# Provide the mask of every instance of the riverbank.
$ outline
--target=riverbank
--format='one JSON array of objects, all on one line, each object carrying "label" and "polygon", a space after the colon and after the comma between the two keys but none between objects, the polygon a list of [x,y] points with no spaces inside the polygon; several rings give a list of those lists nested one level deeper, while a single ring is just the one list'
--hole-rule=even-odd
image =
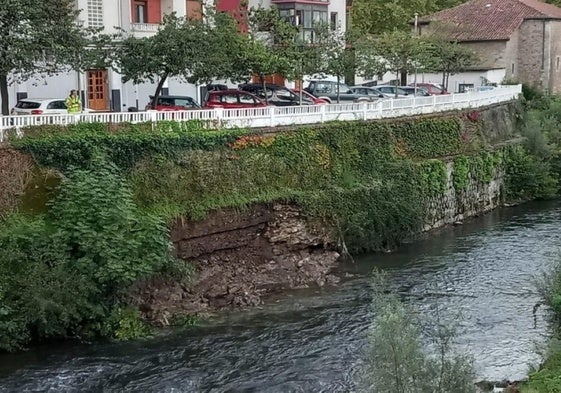
[{"label": "riverbank", "polygon": [[403,245],[393,253],[368,254],[355,258],[354,263],[341,263],[339,273],[344,279],[336,285],[286,291],[261,305],[241,312],[235,310],[213,313],[194,327],[187,329],[164,329],[154,338],[127,342],[95,343],[86,345],[57,343],[13,354],[0,355],[0,392],[52,390],[67,393],[90,391],[120,392],[125,391],[154,392],[170,391],[201,392],[216,390],[252,390],[267,393],[283,391],[328,392],[356,391],[367,351],[369,329],[372,322],[370,272],[375,265],[388,272],[393,286],[405,301],[420,310],[429,311],[437,304],[448,310],[464,310],[464,316],[458,338],[459,348],[474,355],[477,380],[525,379],[529,364],[538,364],[540,360],[534,346],[547,340],[547,314],[544,308],[539,308],[535,326],[531,308],[541,299],[531,282],[534,277],[555,263],[555,254],[559,247],[558,231],[561,214],[557,201],[531,203],[493,211],[457,226],[437,230],[421,240]]},{"label": "riverbank", "polygon": [[[132,338],[145,334],[142,317],[163,326],[171,322],[173,315],[259,304],[263,296],[289,288],[322,284],[330,280],[338,253],[394,250],[401,242],[421,232],[449,224],[494,209],[505,199],[528,200],[556,193],[556,184],[545,161],[523,146],[519,137],[520,104],[516,102],[473,111],[378,122],[339,122],[287,130],[274,134],[243,130],[209,130],[201,123],[168,123],[124,125],[118,131],[101,124],[76,124],[63,129],[47,126],[25,132],[25,138],[11,141],[8,148],[33,159],[33,168],[18,177],[7,171],[10,183],[4,205],[0,244],[4,283],[6,330],[12,335],[0,347],[18,347],[31,340],[71,336]],[[20,269],[22,256],[38,277],[50,277],[40,289],[32,285],[35,278]],[[66,291],[78,284],[74,277],[83,278],[81,297],[69,297]],[[40,303],[43,298],[55,299],[47,309],[26,306]]]}]

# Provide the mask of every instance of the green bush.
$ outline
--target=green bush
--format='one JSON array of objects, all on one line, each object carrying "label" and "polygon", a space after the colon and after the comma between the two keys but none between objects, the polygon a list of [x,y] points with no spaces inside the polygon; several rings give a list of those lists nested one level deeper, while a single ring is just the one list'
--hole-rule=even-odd
[{"label": "green bush", "polygon": [[447,171],[446,164],[440,160],[428,160],[421,162],[421,166],[420,170],[422,182],[422,190],[424,195],[431,196],[436,196],[445,192],[447,184]]},{"label": "green bush", "polygon": [[98,285],[110,294],[115,294],[139,278],[161,269],[172,262],[171,254],[172,246],[169,240],[168,230],[159,217],[139,211],[133,201],[132,193],[114,166],[106,163],[95,163],[91,169],[72,171],[68,179],[64,180],[59,194],[51,206],[47,216],[53,228],[53,237],[57,244],[65,245],[66,251],[74,262],[77,269],[94,280]]},{"label": "green bush", "polygon": [[545,361],[540,369],[530,373],[528,382],[524,383],[521,388],[521,393],[561,393],[561,346],[559,340],[553,340],[548,351],[545,355],[546,360]]},{"label": "green bush", "polygon": [[459,156],[454,159],[453,182],[454,188],[456,192],[465,190],[469,184],[469,161],[468,157],[464,156]]},{"label": "green bush", "polygon": [[507,200],[518,201],[552,198],[557,195],[559,188],[559,184],[558,179],[552,176],[550,164],[533,155],[529,154],[522,146],[514,146],[506,150],[505,158],[506,176],[505,180],[506,196]]},{"label": "green bush", "polygon": [[[121,295],[137,279],[166,271],[176,265],[172,256],[168,230],[160,219],[138,209],[132,201],[132,194],[113,165],[98,162],[93,164],[91,169],[70,171],[68,178],[62,182],[60,191],[46,215],[33,217],[11,216],[0,225],[0,350],[15,350],[33,340],[68,337],[89,338],[99,336],[116,336],[122,339],[129,335],[136,337],[144,331],[132,314],[118,311]],[[117,324],[107,323],[112,320],[119,320]],[[106,326],[115,326],[117,330],[113,331]]]},{"label": "green bush", "polygon": [[[475,393],[473,359],[469,356],[459,354],[454,346],[457,338],[458,321],[443,315],[442,308],[438,305],[430,310],[430,316],[426,316],[401,302],[398,296],[392,290],[388,284],[385,274],[375,270],[373,276],[373,322],[368,336],[370,345],[365,363],[364,378],[365,391],[376,393],[424,393],[428,392],[441,393]],[[430,342],[430,348],[425,347],[426,342]]]}]

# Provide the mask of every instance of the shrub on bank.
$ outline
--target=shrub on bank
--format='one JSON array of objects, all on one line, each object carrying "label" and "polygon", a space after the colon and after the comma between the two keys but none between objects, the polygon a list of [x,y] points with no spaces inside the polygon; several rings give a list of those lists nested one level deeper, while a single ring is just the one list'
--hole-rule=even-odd
[{"label": "shrub on bank", "polygon": [[[75,337],[85,339],[102,336],[110,337],[116,334],[122,339],[128,332],[136,336],[141,329],[134,319],[135,314],[115,314],[122,295],[129,285],[139,278],[166,271],[174,262],[167,228],[160,219],[137,208],[133,202],[131,192],[113,164],[95,162],[90,169],[69,171],[69,177],[63,181],[58,195],[45,215],[29,217],[18,215],[12,216],[0,224],[0,338],[0,350],[11,350],[22,347],[31,340],[38,341],[51,338]],[[119,321],[125,317],[128,321],[126,327]]]},{"label": "shrub on bank", "polygon": [[[373,322],[369,334],[369,348],[366,359],[363,379],[365,387],[364,391],[378,393],[475,393],[473,359],[469,356],[461,355],[456,347],[458,321],[451,318],[456,316],[445,316],[441,306],[436,305],[435,309],[430,310],[431,316],[426,316],[402,302],[389,286],[385,275],[375,270],[373,276]],[[430,342],[430,349],[424,344]]]}]

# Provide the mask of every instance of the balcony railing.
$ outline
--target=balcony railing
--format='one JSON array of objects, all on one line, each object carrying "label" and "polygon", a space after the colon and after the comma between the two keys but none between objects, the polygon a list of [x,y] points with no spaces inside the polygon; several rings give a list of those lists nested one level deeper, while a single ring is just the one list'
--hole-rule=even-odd
[{"label": "balcony railing", "polygon": [[131,26],[131,30],[137,32],[148,32],[153,33],[157,32],[160,25],[159,24],[149,23],[132,23]]},{"label": "balcony railing", "polygon": [[521,85],[509,85],[486,91],[478,91],[445,95],[381,100],[376,102],[286,107],[278,107],[272,106],[260,108],[234,109],[191,110],[172,112],[158,112],[154,111],[142,112],[101,113],[74,114],[7,116],[0,117],[0,143],[8,134],[23,136],[26,127],[49,124],[54,125],[66,125],[81,122],[91,123],[95,122],[112,124],[126,122],[133,123],[167,121],[180,121],[199,120],[208,123],[209,127],[218,128],[230,128],[239,127],[256,128],[321,123],[334,120],[343,121],[371,120],[412,116],[423,114],[481,107],[517,99],[521,93]]}]

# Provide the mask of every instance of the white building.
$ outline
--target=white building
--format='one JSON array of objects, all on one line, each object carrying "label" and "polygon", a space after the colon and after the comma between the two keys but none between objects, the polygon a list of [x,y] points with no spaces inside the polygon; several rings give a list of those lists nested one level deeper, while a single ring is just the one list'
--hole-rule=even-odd
[{"label": "white building", "polygon": [[[39,75],[23,83],[14,84],[9,87],[10,107],[14,106],[18,99],[27,98],[64,98],[72,88],[82,91],[82,100],[85,106],[97,110],[125,111],[130,107],[137,107],[142,110],[149,100],[149,96],[155,92],[155,85],[150,83],[136,85],[131,82],[123,83],[121,76],[112,69],[92,69],[83,73],[69,72],[53,76],[44,77]],[[81,11],[79,17],[84,26],[103,27],[106,33],[114,33],[120,28],[138,37],[145,37],[156,33],[164,15],[175,11],[178,16],[193,16],[200,11],[200,0],[77,0],[78,7]],[[269,7],[274,3],[285,16],[293,16],[302,29],[304,35],[311,34],[312,20],[321,19],[342,30],[346,30],[347,12],[346,0],[249,0],[249,7]],[[164,84],[164,94],[188,95],[200,102],[202,93],[200,87],[171,78]],[[217,8],[222,11],[236,11],[244,0],[219,0]]]}]

